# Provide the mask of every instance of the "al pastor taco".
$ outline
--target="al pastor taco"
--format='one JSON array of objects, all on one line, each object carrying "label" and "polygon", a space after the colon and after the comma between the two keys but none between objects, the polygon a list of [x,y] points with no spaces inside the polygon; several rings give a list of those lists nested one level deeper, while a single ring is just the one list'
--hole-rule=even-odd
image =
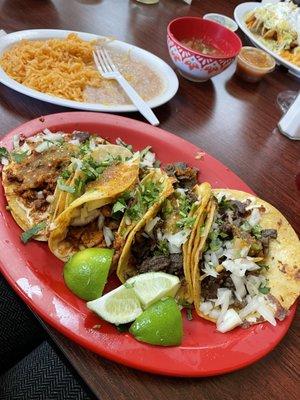
[{"label": "al pastor taco", "polygon": [[115,237],[120,223],[114,216],[113,206],[124,192],[132,189],[137,184],[139,169],[139,153],[133,154],[125,147],[114,145],[107,145],[96,150],[90,155],[82,160],[80,167],[73,177],[72,186],[76,188],[75,199],[65,200],[65,209],[50,225],[49,248],[61,260],[65,261],[78,250],[91,247],[113,247]]},{"label": "al pastor taco", "polygon": [[59,132],[55,133],[45,130],[45,131],[29,138],[23,138],[19,136],[14,137],[14,149],[10,152],[3,148],[4,153],[2,159],[4,165],[2,173],[3,185],[9,208],[16,222],[25,231],[26,231],[43,223],[43,227],[34,238],[38,240],[47,241],[48,227],[52,218],[57,216],[63,209],[65,199],[68,193],[65,189],[69,188],[73,173],[72,159],[80,158],[89,150],[94,149],[99,145],[103,145],[107,141],[97,136],[92,136],[85,132],[74,131],[70,134]]},{"label": "al pastor taco", "polygon": [[250,194],[235,190],[213,190],[215,198],[210,202],[205,220],[199,230],[198,239],[195,244],[192,256],[193,260],[193,294],[196,311],[202,317],[216,323],[219,332],[226,332],[240,325],[246,327],[263,321],[267,321],[276,326],[276,319],[283,320],[300,292],[300,245],[298,237],[288,222],[278,210],[266,202]]}]

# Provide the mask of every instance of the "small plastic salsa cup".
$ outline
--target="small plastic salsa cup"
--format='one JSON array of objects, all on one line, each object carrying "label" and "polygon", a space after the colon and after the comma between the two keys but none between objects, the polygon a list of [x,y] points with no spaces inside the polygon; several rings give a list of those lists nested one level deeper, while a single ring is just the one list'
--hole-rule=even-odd
[{"label": "small plastic salsa cup", "polygon": [[237,58],[237,66],[236,73],[239,77],[248,82],[255,82],[259,81],[267,74],[271,72],[275,69],[276,63],[273,57],[272,57],[266,52],[260,49],[254,47],[246,46],[241,48],[241,50]]}]

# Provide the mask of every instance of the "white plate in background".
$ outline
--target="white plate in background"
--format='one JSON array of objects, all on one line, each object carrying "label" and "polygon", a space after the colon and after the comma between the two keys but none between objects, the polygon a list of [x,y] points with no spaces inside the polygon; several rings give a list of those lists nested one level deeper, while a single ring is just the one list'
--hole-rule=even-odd
[{"label": "white plate in background", "polygon": [[[176,94],[179,84],[177,76],[171,67],[161,59],[149,52],[133,45],[121,41],[115,40],[106,45],[121,52],[126,52],[130,51],[132,56],[137,60],[145,63],[159,75],[163,83],[163,89],[159,95],[147,102],[151,108],[157,107],[167,102]],[[134,105],[106,105],[98,103],[90,103],[74,101],[43,93],[27,87],[11,78],[0,68],[0,82],[14,90],[39,100],[58,105],[82,110],[110,112],[129,112],[138,111]],[[103,38],[103,36],[87,33],[65,30],[39,29],[34,30],[25,30],[7,34],[3,31],[0,31],[0,55],[11,46],[23,39],[32,40],[46,40],[52,38],[64,38],[70,33],[76,33],[82,40],[89,41],[96,39]]]}]

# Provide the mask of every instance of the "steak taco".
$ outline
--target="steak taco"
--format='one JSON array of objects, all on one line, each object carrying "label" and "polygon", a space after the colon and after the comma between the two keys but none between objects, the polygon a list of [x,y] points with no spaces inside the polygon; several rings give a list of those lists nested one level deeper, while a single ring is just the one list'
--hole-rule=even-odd
[{"label": "steak taco", "polygon": [[[38,240],[47,241],[48,227],[50,220],[61,212],[68,192],[64,190],[69,188],[73,175],[72,161],[73,157],[82,157],[88,150],[95,149],[99,144],[107,143],[103,138],[92,136],[85,132],[75,131],[71,134],[60,132],[55,133],[45,130],[45,131],[29,138],[23,138],[19,136],[14,136],[14,149],[9,153],[5,148],[1,148],[3,155],[2,160],[5,165],[2,172],[3,185],[9,208],[17,224],[26,231],[43,223],[43,227],[34,238]],[[62,183],[57,186],[57,182]]]},{"label": "steak taco", "polygon": [[[193,174],[184,183],[178,179],[180,175],[170,173],[170,167],[165,170],[172,176],[169,179],[169,189],[165,191],[159,202],[149,210],[129,234],[118,264],[117,274],[120,280],[124,283],[129,277],[147,272],[163,271],[178,276],[181,281],[181,287],[179,291],[178,297],[183,300],[192,302],[191,294],[192,296],[190,277],[190,273],[188,255],[188,240],[193,230],[194,225],[196,222],[201,205],[201,196],[210,186],[202,187],[197,185],[192,188],[191,186],[194,185],[197,172],[192,168],[185,166],[181,166],[182,170],[188,171]],[[188,186],[187,183],[190,179],[192,185]],[[173,183],[174,189],[171,188]]]},{"label": "steak taco", "polygon": [[213,190],[215,198],[210,202],[205,220],[199,230],[198,239],[195,244],[192,256],[193,262],[193,288],[195,308],[200,316],[216,323],[219,332],[226,332],[240,325],[245,327],[268,320],[272,325],[276,325],[276,319],[283,320],[300,292],[300,245],[298,237],[288,222],[278,210],[266,202],[250,194],[235,190]]},{"label": "steak taco", "polygon": [[78,250],[91,247],[113,247],[115,235],[121,222],[113,214],[113,206],[124,192],[131,189],[137,183],[139,170],[139,153],[133,154],[127,149],[116,145],[105,145],[83,159],[72,180],[72,186],[75,190],[75,199],[65,199],[65,209],[50,225],[49,248],[61,260],[65,261]]}]

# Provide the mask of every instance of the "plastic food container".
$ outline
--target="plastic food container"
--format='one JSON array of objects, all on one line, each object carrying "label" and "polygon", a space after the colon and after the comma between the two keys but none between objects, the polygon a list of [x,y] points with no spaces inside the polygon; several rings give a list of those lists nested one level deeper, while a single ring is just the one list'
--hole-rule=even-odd
[{"label": "plastic food container", "polygon": [[264,51],[255,47],[245,46],[241,50],[237,58],[237,66],[236,73],[239,77],[248,82],[257,82],[261,80],[265,75],[271,72],[275,69],[276,63],[273,57]]}]

